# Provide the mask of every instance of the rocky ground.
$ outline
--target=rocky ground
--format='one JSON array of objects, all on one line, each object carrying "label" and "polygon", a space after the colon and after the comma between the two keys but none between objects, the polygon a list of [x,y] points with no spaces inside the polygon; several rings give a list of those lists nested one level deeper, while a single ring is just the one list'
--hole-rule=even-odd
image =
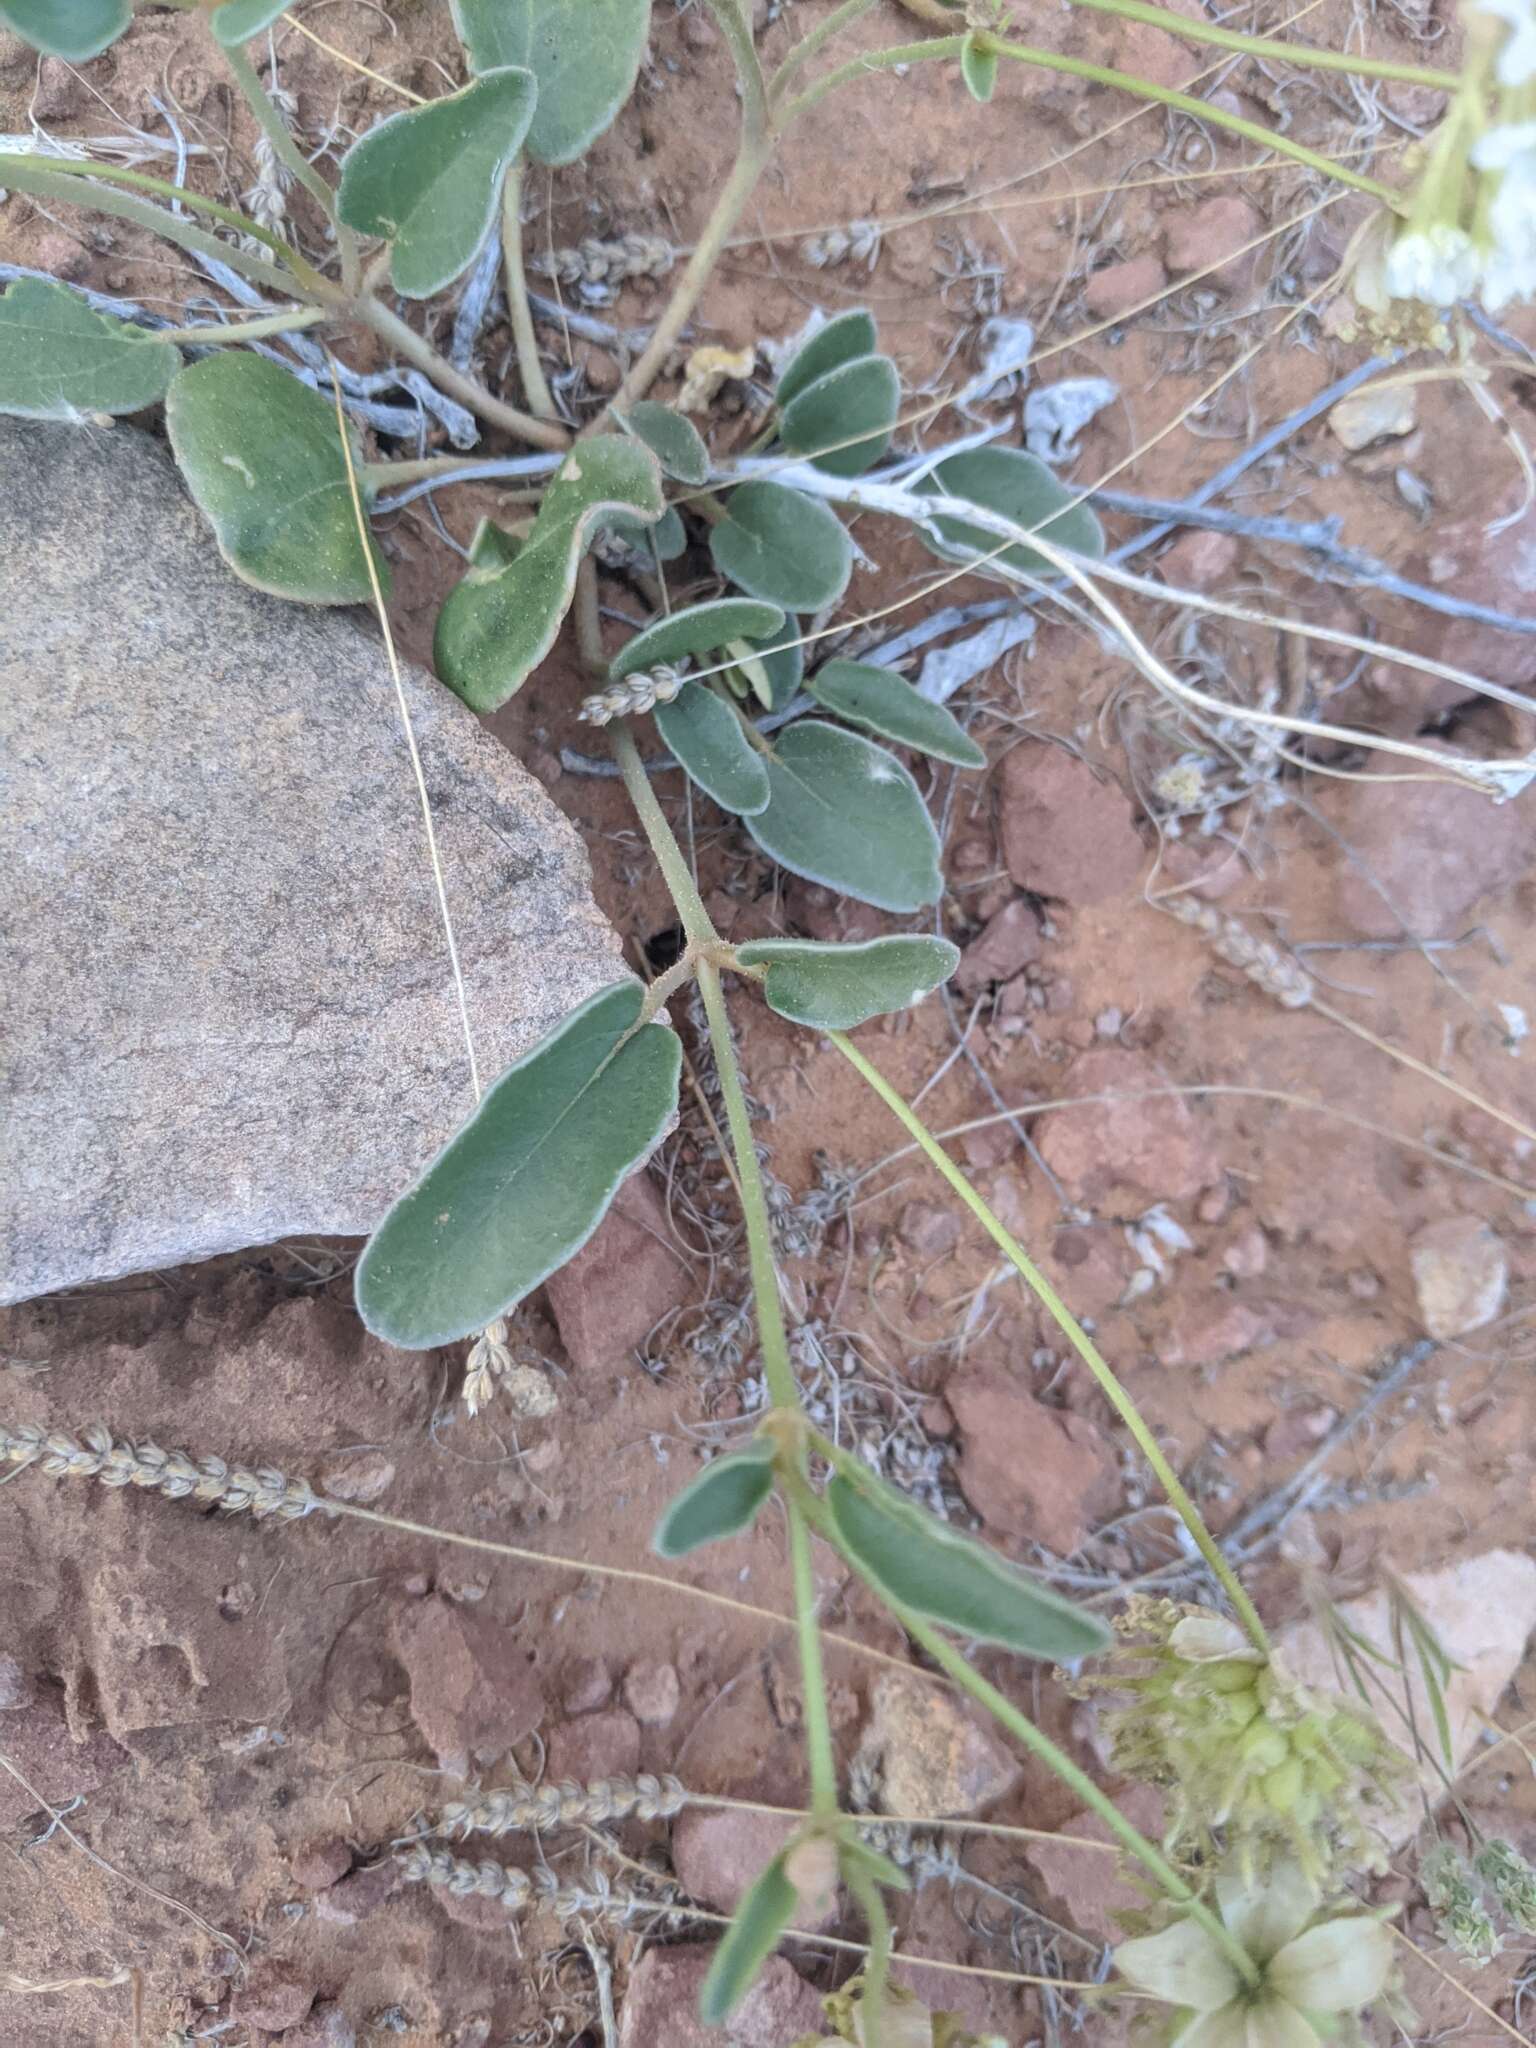
[{"label": "rocky ground", "polygon": [[[395,1355],[363,1335],[349,1304],[353,1240],[306,1240],[66,1293],[5,1313],[0,1420],[88,1426],[302,1475],[353,1507],[562,1559],[520,1563],[360,1519],[269,1524],[28,1472],[0,1488],[0,2039],[70,2048],[206,2040],[319,2048],[396,2038],[430,2048],[703,2042],[690,2015],[709,1935],[783,1822],[703,1805],[590,1833],[554,1827],[492,1846],[586,1901],[504,1906],[404,1882],[390,1847],[462,1787],[674,1773],[689,1792],[793,1808],[804,1798],[796,1667],[784,1637],[753,1616],[585,1568],[642,1567],[659,1506],[759,1402],[739,1234],[698,1096],[687,1094],[680,1127],[583,1255],[515,1323],[520,1385],[472,1420],[457,1401],[462,1357]],[[1192,734],[1076,621],[1053,618],[961,697],[989,772],[927,782],[945,837],[944,927],[965,949],[954,990],[860,1040],[955,1148],[1121,1371],[1280,1628],[1402,1577],[1463,1666],[1454,1701],[1468,1813],[1536,1854],[1536,1798],[1525,1735],[1491,1748],[1480,1717],[1525,1732],[1534,1699],[1531,1314],[1536,1279],[1530,1002],[1536,811],[1432,783],[1371,783],[1288,766],[1236,733],[1220,774],[1180,781]],[[1029,317],[1050,351],[1034,377],[1107,376],[1118,394],[1085,430],[1070,475],[1177,498],[1363,358],[1293,307],[1328,281],[1356,214],[1344,200],[1235,255],[1324,196],[1287,170],[1207,182],[1239,159],[1204,132],[1067,82],[1013,81],[985,116],[935,75],[868,85],[794,140],[758,201],[754,233],[898,216],[969,194],[968,211],[887,234],[869,271],[814,268],[795,237],[734,249],[703,309],[709,334],[734,347],[792,333],[811,307],[869,303],[911,389],[971,371],[988,317]],[[743,1056],[774,1178],[801,1374],[820,1415],[914,1489],[1081,1596],[1112,1603],[1127,1585],[1199,1586],[1107,1406],[832,1050],[742,999]],[[1241,510],[1342,520],[1344,539],[1460,595],[1532,613],[1536,560],[1515,461],[1464,383],[1397,386],[1387,412],[1317,419],[1247,475]],[[700,10],[663,5],[642,92],[589,162],[535,192],[551,241],[641,227],[687,242],[726,159],[733,109],[724,56]],[[1091,1852],[977,1834],[934,1863],[902,1915],[901,1948],[936,1965],[1079,1980],[1096,1976],[1118,1894]],[[1084,1833],[1062,1790],[926,1684],[845,1648],[830,1671],[842,1764],[878,1808]],[[1136,601],[1138,624],[1188,680],[1490,755],[1530,746],[1528,717],[1312,640],[1298,665],[1271,633]],[[183,127],[214,190],[249,188],[252,140],[181,16],[149,13],[120,48],[79,72],[0,47],[4,127],[65,135]],[[1163,578],[1406,645],[1530,689],[1536,644],[1301,573],[1294,552],[1187,530],[1156,558]],[[578,671],[564,647],[493,725],[583,834],[599,899],[634,960],[665,961],[675,921],[616,788],[572,762]],[[1038,28],[1074,50],[1294,118],[1311,139],[1422,125],[1436,109],[1394,86],[1364,109],[1248,71],[1216,74],[1156,32],[1062,13]],[[1479,1970],[1446,1955],[1416,1885],[1420,1827],[1378,1894],[1402,1903],[1418,2041],[1491,2042],[1531,2023],[1529,1941]],[[862,935],[891,921],[771,871],[733,824],[663,785],[726,934]],[[0,254],[162,307],[184,305],[192,281],[134,236],[12,198],[0,208]],[[912,1967],[912,1988],[1010,2042],[1118,2038],[1114,2009],[994,1976]],[[451,58],[442,9],[348,5],[317,12],[316,30],[384,78],[435,91]],[[805,1931],[772,1966],[734,2038],[774,2048],[812,2030],[848,1959]],[[285,31],[280,72],[312,143],[394,109],[391,93]],[[420,658],[457,560],[422,502],[388,530],[403,644]],[[783,1610],[788,1572],[772,1522],[678,1575],[734,1601]],[[1087,1767],[1104,1772],[1095,1714],[1050,1681],[981,1659]],[[927,557],[871,526],[849,613],[909,597]],[[817,1563],[829,1626],[889,1656],[897,1636],[825,1554]],[[1234,957],[1232,920],[1305,966],[1317,1000],[1287,1008],[1265,963]],[[573,403],[615,385],[611,350],[549,334]],[[1536,386],[1512,342],[1489,389],[1529,443]],[[461,545],[497,494],[463,489],[438,507]],[[709,426],[721,448],[751,433],[743,392],[728,388]],[[1370,31],[1391,52],[1435,22],[1403,9]],[[603,318],[643,322],[655,293],[634,287]],[[1224,267],[1134,315],[1142,298],[1227,258]],[[712,1077],[688,1014],[679,1017],[706,1101]],[[1168,914],[1170,887],[1211,913],[1200,926]],[[1438,1075],[1493,1101],[1497,1118],[1446,1091]]]}]

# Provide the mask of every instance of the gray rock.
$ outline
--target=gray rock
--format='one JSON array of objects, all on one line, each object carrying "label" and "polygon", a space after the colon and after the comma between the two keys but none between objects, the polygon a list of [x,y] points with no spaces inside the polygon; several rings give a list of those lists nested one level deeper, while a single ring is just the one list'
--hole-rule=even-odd
[{"label": "gray rock", "polygon": [[[382,647],[361,614],[290,605],[249,590],[227,570],[160,445],[136,429],[87,430],[0,419],[0,866],[5,874],[0,1032],[7,1047],[7,1095],[0,1112],[0,1302],[305,1233],[367,1232],[473,1106],[466,1057],[411,770]],[[586,995],[623,973],[615,941],[592,902],[579,837],[538,785],[444,688],[410,668],[404,682],[431,794],[483,1081],[491,1078]]]}]

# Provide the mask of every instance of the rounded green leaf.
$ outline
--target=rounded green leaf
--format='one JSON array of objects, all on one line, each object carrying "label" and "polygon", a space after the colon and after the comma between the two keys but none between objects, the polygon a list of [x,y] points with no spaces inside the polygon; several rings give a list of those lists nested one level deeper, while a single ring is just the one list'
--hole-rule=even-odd
[{"label": "rounded green leaf", "polygon": [[533,112],[537,88],[529,70],[510,67],[486,73],[461,91],[385,118],[360,139],[343,158],[337,201],[340,218],[357,232],[386,240],[391,246],[391,278],[396,289],[410,299],[431,297],[466,271],[484,242],[496,215],[503,175],[523,144]]},{"label": "rounded green leaf", "polygon": [[779,378],[776,393],[777,402],[781,410],[787,408],[800,392],[832,370],[856,358],[868,356],[876,350],[877,332],[873,316],[864,309],[851,309],[829,320],[799,349]]},{"label": "rounded green leaf", "polygon": [[780,608],[754,599],[722,598],[686,608],[660,619],[634,636],[609,664],[609,679],[613,682],[645,669],[715,652],[734,639],[772,634],[784,625],[784,614]]},{"label": "rounded green leaf", "polygon": [[654,524],[633,515],[619,515],[605,522],[606,530],[663,563],[677,559],[686,550],[687,536],[676,509],[668,506]]},{"label": "rounded green leaf", "polygon": [[284,13],[291,0],[227,0],[215,9],[211,18],[211,26],[216,39],[225,48],[237,47],[268,28]]},{"label": "rounded green leaf", "polygon": [[655,453],[665,475],[694,486],[704,485],[709,473],[710,461],[708,450],[698,431],[689,419],[669,406],[653,400],[642,400],[635,404],[624,418],[624,423]]},{"label": "rounded green leaf", "polygon": [[651,1546],[662,1558],[675,1559],[703,1546],[750,1529],[773,1489],[773,1444],[760,1439],[741,1450],[710,1462],[668,1505],[654,1533]]},{"label": "rounded green leaf", "polygon": [[[1023,450],[987,446],[963,451],[942,461],[915,486],[921,492],[964,498],[1025,528],[1036,528],[1055,545],[1097,558],[1104,551],[1102,526],[1089,505],[1073,502],[1077,494],[1057,480],[1045,463]],[[997,535],[948,515],[933,522],[947,547],[924,532],[923,537],[944,560],[963,560],[971,551],[990,555],[1001,546]],[[995,556],[1000,562],[1034,575],[1050,569],[1044,557],[1024,544],[1012,544]]]},{"label": "rounded green leaf", "polygon": [[520,551],[522,539],[487,517],[482,517],[473,534],[467,551],[472,569],[496,571],[509,565]]},{"label": "rounded green leaf", "polygon": [[785,1871],[785,1856],[781,1853],[763,1870],[742,1899],[729,1929],[720,1941],[700,1992],[699,2014],[706,2026],[721,2026],[748,1991],[789,1926],[799,1904],[798,1896]]},{"label": "rounded green leaf", "polygon": [[985,768],[986,755],[947,709],[922,697],[913,685],[895,671],[878,665],[839,658],[826,662],[806,684],[810,695],[834,713],[891,741],[964,768]]},{"label": "rounded green leaf", "polygon": [[739,485],[726,501],[726,518],[710,528],[710,551],[718,573],[752,595],[790,610],[814,612],[836,600],[846,588],[852,569],[852,548],[846,531],[827,506],[776,482],[761,480]]},{"label": "rounded green leaf", "polygon": [[800,687],[804,672],[805,650],[803,642],[804,627],[800,619],[791,614],[777,632],[765,638],[748,637],[746,643],[756,656],[768,679],[771,691],[771,710],[781,710],[792,701]]},{"label": "rounded green leaf", "polygon": [[871,353],[833,369],[800,391],[782,411],[779,435],[786,449],[806,457],[828,474],[847,478],[860,473],[881,457],[889,446],[900,405],[900,380],[894,363],[886,356]]},{"label": "rounded green leaf", "polygon": [[653,714],[660,735],[692,780],[721,806],[742,816],[763,811],[769,800],[768,773],[762,757],[747,738],[739,713],[704,683],[689,683],[671,703],[657,703]]},{"label": "rounded green leaf", "polygon": [[617,513],[630,512],[648,521],[659,519],[664,509],[656,460],[645,447],[622,436],[599,436],[573,449],[543,498],[531,533],[507,564],[471,568],[441,606],[435,631],[434,660],[440,678],[474,709],[488,713],[508,701],[549,651],[573,595],[578,563],[589,532]]},{"label": "rounded green leaf", "polygon": [[765,965],[764,997],[771,1009],[792,1020],[817,1030],[849,1030],[873,1017],[913,1006],[956,971],[960,950],[947,940],[928,935],[891,935],[864,942],[842,944],[780,939],[752,941],[739,948],[736,956],[743,966]]},{"label": "rounded green leaf", "polygon": [[995,51],[981,46],[974,35],[967,34],[962,44],[960,62],[963,81],[974,100],[983,103],[990,101],[995,90],[999,60]]},{"label": "rounded green leaf", "polygon": [[60,284],[21,277],[0,298],[0,412],[41,419],[77,421],[94,414],[128,415],[162,399],[182,362],[175,346],[155,340],[140,327],[94,310],[82,297]]},{"label": "rounded green leaf", "polygon": [[402,1349],[428,1349],[470,1335],[512,1307],[578,1251],[598,1226],[622,1180],[656,1145],[675,1110],[682,1050],[674,1032],[659,1023],[639,1024],[644,992],[637,982],[621,982],[590,997],[491,1085],[473,1116],[379,1224],[355,1269],[356,1302],[366,1328]]},{"label": "rounded green leaf", "polygon": [[857,735],[815,720],[800,720],[778,735],[768,768],[770,800],[766,810],[746,820],[749,833],[762,848],[792,872],[888,910],[908,913],[937,901],[942,891],[938,837],[911,775],[888,752]]},{"label": "rounded green leaf", "polygon": [[8,24],[22,39],[44,53],[80,64],[99,54],[120,36],[132,18],[129,0],[0,0],[0,24]]},{"label": "rounded green leaf", "polygon": [[[171,383],[166,403],[166,422],[172,449],[194,499],[213,527],[222,556],[245,582],[279,596],[320,605],[369,602],[373,594],[333,403],[266,358],[228,349],[181,370]],[[382,592],[390,591],[389,568],[376,544],[368,541]],[[354,439],[351,454],[360,479],[362,457]]]},{"label": "rounded green leaf", "polygon": [[1105,1650],[1113,1639],[1108,1627],[871,1476],[867,1484],[839,1472],[831,1479],[825,1496],[835,1539],[851,1563],[892,1605],[937,1622],[969,1638],[995,1643],[1031,1656],[1069,1663]]},{"label": "rounded green leaf", "polygon": [[631,93],[649,32],[650,0],[580,0],[579,15],[572,0],[453,0],[454,22],[473,71],[481,74],[505,65],[528,66],[538,81],[538,102],[527,145],[529,154],[544,164],[559,165],[575,161],[610,124]]}]

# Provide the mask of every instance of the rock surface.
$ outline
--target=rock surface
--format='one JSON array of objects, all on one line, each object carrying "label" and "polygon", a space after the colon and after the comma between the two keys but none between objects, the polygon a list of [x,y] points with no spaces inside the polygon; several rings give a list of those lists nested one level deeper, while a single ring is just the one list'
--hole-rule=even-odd
[{"label": "rock surface", "polygon": [[591,1240],[547,1282],[547,1297],[570,1361],[580,1370],[591,1371],[621,1363],[646,1340],[658,1323],[690,1293],[691,1281],[687,1265],[673,1246],[665,1203],[654,1181],[643,1170],[627,1179]]},{"label": "rock surface", "polygon": [[396,1614],[393,1633],[395,1651],[409,1677],[411,1717],[445,1768],[462,1767],[468,1756],[487,1764],[521,1740],[539,1723],[544,1705],[541,1687],[516,1632],[473,1610],[466,1610],[435,1595],[405,1604]]},{"label": "rock surface", "polygon": [[[1062,1841],[1029,1844],[1023,1858],[1045,1889],[1054,1910],[1091,1940],[1110,1945],[1124,1938],[1125,1929],[1117,1915],[1146,1909],[1147,1888],[1129,1873],[1126,1856],[1107,1852],[1119,1846],[1106,1823],[1095,1813],[1083,1811],[1070,1818],[1061,1829]],[[1160,1839],[1164,1823],[1164,1797],[1157,1788],[1133,1783],[1115,1797],[1123,1816],[1153,1841]],[[1079,1846],[1080,1840],[1106,1846],[1095,1848]]]},{"label": "rock surface", "polygon": [[1015,882],[1025,889],[1076,904],[1089,904],[1125,893],[1135,884],[1144,862],[1144,848],[1135,827],[1132,804],[1118,784],[1100,777],[1082,758],[1048,743],[1025,742],[1013,748],[1005,758],[998,779],[1000,834],[1005,862]]},{"label": "rock surface", "polygon": [[[303,1234],[365,1232],[461,1121],[473,1100],[414,784],[383,651],[358,616],[278,602],[235,580],[157,443],[135,428],[94,431],[0,419],[0,797],[6,889],[0,943],[14,964],[0,1000],[9,1075],[0,1176],[0,1301]],[[427,773],[483,1077],[488,1080],[589,993],[623,974],[612,937],[588,895],[588,867],[576,833],[537,785],[450,694],[417,670],[403,679]]]},{"label": "rock surface", "polygon": [[[1336,914],[1349,931],[1367,938],[1398,938],[1404,925],[1416,936],[1428,938],[1450,935],[1478,900],[1516,882],[1536,864],[1536,807],[1526,795],[1501,804],[1470,788],[1441,780],[1416,785],[1410,804],[1389,782],[1365,779],[1338,786],[1325,808],[1356,858],[1337,869]],[[1399,765],[1386,756],[1370,756],[1363,765],[1367,777]]]},{"label": "rock surface", "polygon": [[1022,1774],[1016,1761],[965,1709],[953,1695],[919,1679],[890,1675],[881,1677],[873,1690],[871,1715],[859,1745],[859,1762],[882,1788],[883,1812],[905,1817],[973,1815],[1015,1789]]},{"label": "rock surface", "polygon": [[[683,1811],[674,1825],[672,1840],[673,1868],[688,1897],[718,1912],[730,1915],[767,1864],[781,1851],[799,1824],[793,1819],[767,1814],[695,1807]],[[839,1911],[835,1896],[828,1899],[820,1912],[807,1908],[796,1914],[793,1925],[809,1932],[835,1924]]]},{"label": "rock surface", "polygon": [[1410,1251],[1415,1290],[1426,1333],[1443,1342],[1484,1327],[1498,1316],[1505,1302],[1509,1265],[1499,1237],[1475,1216],[1452,1216],[1426,1226],[1414,1237]]},{"label": "rock surface", "polygon": [[818,1995],[783,1958],[771,1957],[732,2016],[728,2029],[706,2027],[697,2015],[698,1995],[712,1958],[712,1944],[648,1949],[631,1974],[620,2018],[618,2048],[711,2048],[779,2048],[821,2032],[822,2008]]},{"label": "rock surface", "polygon": [[1078,1414],[1045,1406],[1008,1368],[986,1366],[965,1369],[947,1382],[946,1397],[963,1440],[958,1480],[968,1502],[996,1536],[1015,1542],[1034,1541],[1061,1555],[1070,1555],[1086,1539],[1094,1520],[1108,1513],[1118,1500],[1117,1470],[1112,1448],[1092,1423]]},{"label": "rock surface", "polygon": [[1105,1100],[1053,1113],[1044,1120],[1039,1141],[1042,1155],[1075,1200],[1099,1207],[1186,1200],[1217,1179],[1221,1166],[1194,1111],[1183,1097],[1168,1092],[1170,1077],[1145,1055],[1106,1045],[1083,1053],[1065,1072],[1058,1092],[1069,1099],[1103,1095]]}]

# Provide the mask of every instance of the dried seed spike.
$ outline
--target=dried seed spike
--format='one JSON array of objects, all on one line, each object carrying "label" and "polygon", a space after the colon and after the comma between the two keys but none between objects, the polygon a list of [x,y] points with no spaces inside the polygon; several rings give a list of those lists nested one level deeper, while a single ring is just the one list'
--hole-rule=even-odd
[{"label": "dried seed spike", "polygon": [[1164,906],[1182,922],[1203,934],[1220,957],[1238,968],[1260,988],[1287,1009],[1308,1006],[1314,995],[1314,982],[1295,957],[1272,942],[1255,937],[1237,917],[1217,911],[1213,906],[1184,895],[1168,899]]},{"label": "dried seed spike", "polygon": [[628,279],[640,277],[661,278],[675,265],[679,253],[666,237],[653,234],[631,233],[614,238],[585,237],[578,245],[559,247],[531,258],[530,268],[539,274],[552,276],[565,285],[613,288]]},{"label": "dried seed spike", "polygon": [[687,678],[688,662],[657,664],[651,669],[638,671],[585,698],[576,714],[581,720],[603,727],[615,718],[649,712],[659,703],[670,703],[678,696]]},{"label": "dried seed spike", "polygon": [[0,1425],[0,1463],[20,1467],[39,1461],[49,1476],[94,1478],[113,1488],[132,1485],[176,1500],[190,1496],[216,1503],[228,1513],[250,1509],[255,1515],[297,1519],[325,1506],[302,1478],[290,1479],[277,1470],[229,1471],[220,1459],[208,1457],[196,1462],[184,1451],[165,1452],[151,1442],[140,1445],[114,1439],[104,1425],[92,1424],[77,1438],[62,1430],[45,1431],[32,1424],[9,1430]]},{"label": "dried seed spike", "polygon": [[461,1838],[471,1833],[541,1832],[561,1827],[600,1825],[632,1817],[648,1821],[674,1818],[689,1803],[690,1795],[678,1778],[646,1773],[633,1778],[617,1777],[582,1785],[569,1781],[535,1787],[524,1783],[490,1792],[471,1802],[455,1802],[442,1807],[430,1831],[435,1835]]},{"label": "dried seed spike", "polygon": [[802,259],[816,268],[837,267],[850,260],[863,263],[868,271],[872,271],[878,259],[882,237],[881,225],[874,219],[862,218],[850,221],[845,228],[837,228],[805,238],[801,245]]}]

